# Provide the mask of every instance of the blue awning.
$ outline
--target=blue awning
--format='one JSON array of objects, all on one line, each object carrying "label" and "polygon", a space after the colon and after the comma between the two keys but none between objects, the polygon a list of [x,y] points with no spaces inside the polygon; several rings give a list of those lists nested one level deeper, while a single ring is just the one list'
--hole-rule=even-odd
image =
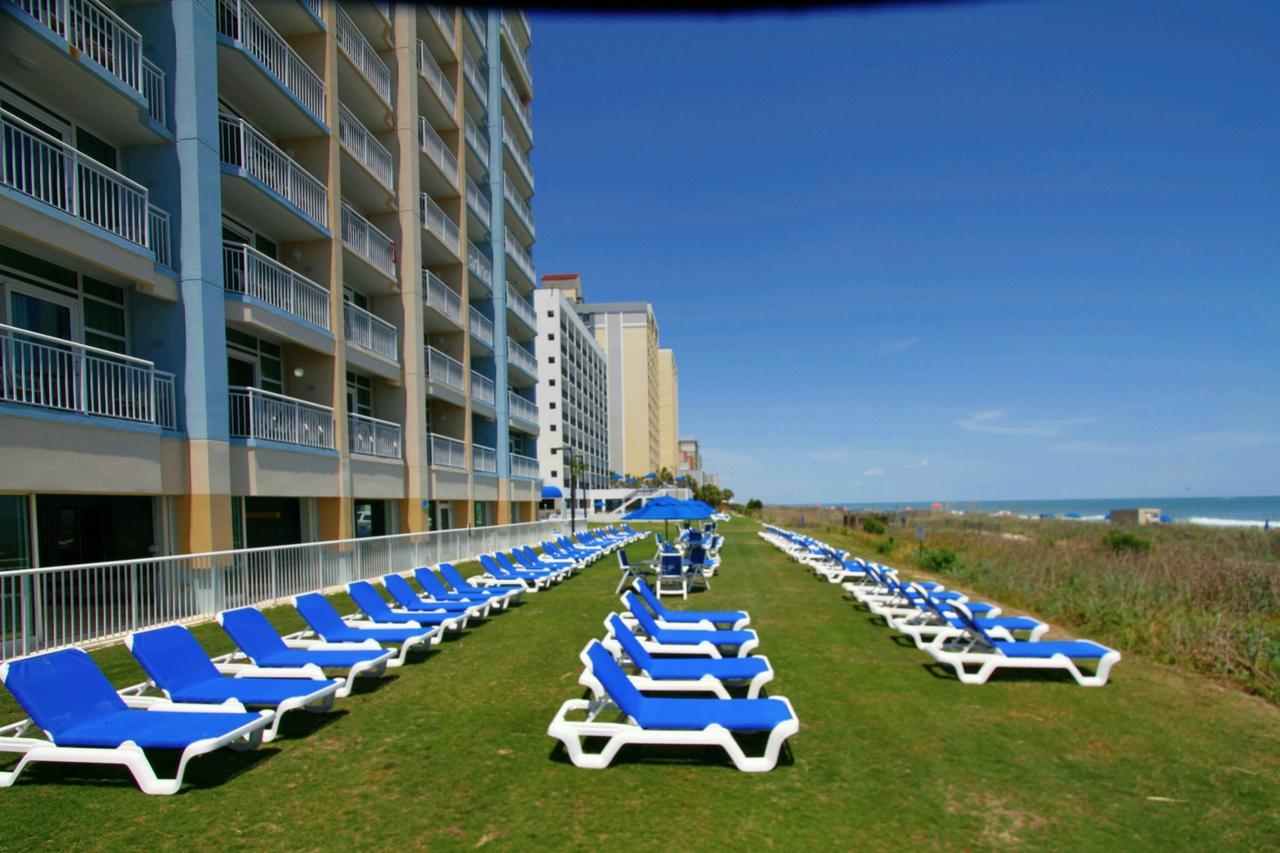
[{"label": "blue awning", "polygon": [[542,499],[556,499],[564,497],[561,489],[553,485],[544,485],[541,494]]}]

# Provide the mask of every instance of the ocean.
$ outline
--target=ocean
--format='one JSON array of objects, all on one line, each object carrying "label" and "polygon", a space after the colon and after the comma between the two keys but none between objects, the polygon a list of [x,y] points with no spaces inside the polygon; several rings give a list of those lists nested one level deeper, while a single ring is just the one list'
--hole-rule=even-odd
[{"label": "ocean", "polygon": [[[1252,496],[1248,497],[1133,497],[1090,499],[1073,499],[954,501],[941,502],[945,511],[988,514],[1007,513],[1024,517],[1038,517],[1049,514],[1061,519],[1069,514],[1078,515],[1081,520],[1100,521],[1113,509],[1147,507],[1157,508],[1174,522],[1223,527],[1265,527],[1280,529],[1280,496]],[[848,509],[862,508],[883,510],[932,507],[937,501],[923,500],[916,502],[871,503],[846,502],[834,504]]]}]

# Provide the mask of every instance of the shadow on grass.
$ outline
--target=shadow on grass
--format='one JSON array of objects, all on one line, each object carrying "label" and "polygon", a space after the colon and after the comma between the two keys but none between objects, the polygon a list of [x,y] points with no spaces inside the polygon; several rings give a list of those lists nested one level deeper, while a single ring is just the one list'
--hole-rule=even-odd
[{"label": "shadow on grass", "polygon": [[370,695],[381,690],[387,685],[395,683],[401,677],[393,672],[389,671],[380,677],[357,677],[352,684],[351,696]]},{"label": "shadow on grass", "polygon": [[[225,748],[208,755],[197,757],[188,763],[179,796],[193,790],[217,788],[250,771],[279,752],[278,748],[273,744],[246,751],[235,751]],[[75,786],[98,788],[134,789],[143,796],[130,772],[122,766],[39,763],[27,766],[17,782],[17,786],[42,785]],[[171,779],[176,770],[180,755],[178,750],[147,750],[147,756],[158,777]]]},{"label": "shadow on grass", "polygon": [[[1008,683],[1026,682],[1060,684],[1065,686],[1080,687],[1070,673],[1064,670],[1040,669],[1011,669],[1005,668],[994,671],[986,683],[1010,682]],[[921,667],[936,679],[960,683],[953,668],[936,661],[921,664]],[[1086,676],[1093,673],[1085,671]],[[963,685],[967,687],[975,685]]]},{"label": "shadow on grass", "polygon": [[[621,748],[608,767],[635,766],[717,767],[738,771],[737,767],[723,749],[717,746],[674,746],[630,744]],[[761,734],[740,735],[736,739],[748,756],[763,755],[768,733]],[[557,740],[547,757],[555,764],[574,767],[563,744]],[[777,767],[790,767],[796,763],[789,742],[783,744],[778,757]],[[605,744],[608,738],[584,738],[583,749],[589,753],[597,753]]]}]

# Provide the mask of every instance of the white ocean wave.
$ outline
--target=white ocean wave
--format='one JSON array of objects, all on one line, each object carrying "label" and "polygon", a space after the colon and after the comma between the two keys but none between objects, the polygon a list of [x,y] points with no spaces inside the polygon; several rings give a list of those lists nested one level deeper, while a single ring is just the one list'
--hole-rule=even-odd
[{"label": "white ocean wave", "polygon": [[[1269,522],[1261,520],[1235,519],[1197,516],[1187,519],[1188,523],[1205,526],[1218,527],[1238,527],[1261,528],[1267,526]],[[1273,527],[1280,527],[1280,519],[1269,523]]]}]

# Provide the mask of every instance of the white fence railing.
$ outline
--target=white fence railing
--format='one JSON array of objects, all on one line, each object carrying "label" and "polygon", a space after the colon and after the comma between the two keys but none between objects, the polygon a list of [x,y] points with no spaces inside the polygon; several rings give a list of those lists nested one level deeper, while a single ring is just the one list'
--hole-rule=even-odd
[{"label": "white fence railing", "polygon": [[425,43],[420,40],[417,43],[417,61],[419,74],[426,80],[429,86],[438,96],[450,115],[456,115],[457,105],[457,95],[453,87],[448,81]]},{"label": "white fence railing", "polygon": [[533,141],[532,122],[531,115],[527,107],[521,100],[513,82],[504,65],[500,68],[501,88],[517,119],[517,123],[523,132],[524,138],[532,145]]},{"label": "white fence railing", "polygon": [[468,177],[467,182],[467,205],[474,212],[486,229],[490,227],[492,215],[490,201],[475,181]]},{"label": "white fence railing", "polygon": [[460,255],[460,232],[457,224],[425,193],[420,193],[420,213],[423,226],[427,231],[435,236],[449,249],[456,255]]},{"label": "white fence railing", "polygon": [[538,460],[534,458],[512,453],[509,457],[511,473],[512,478],[537,479],[540,477]]},{"label": "white fence railing", "polygon": [[479,64],[467,49],[463,48],[462,61],[464,77],[471,90],[475,95],[481,107],[487,109],[488,102],[487,81],[486,77],[483,73]]},{"label": "white fence railing", "polygon": [[470,334],[481,342],[492,348],[494,341],[494,323],[474,306],[469,306],[469,328]]},{"label": "white fence railing", "polygon": [[510,180],[504,172],[503,179],[503,196],[510,203],[517,216],[529,231],[530,235],[536,235],[536,229],[533,214],[529,205],[522,195]]},{"label": "white fence railing", "polygon": [[224,240],[223,247],[223,281],[225,290],[254,298],[326,330],[330,329],[329,291],[255,249],[244,244]]},{"label": "white fence railing", "polygon": [[172,374],[157,372],[152,362],[86,345],[0,324],[0,401],[82,414],[176,427],[175,399]]},{"label": "white fence railing", "polygon": [[166,78],[165,72],[149,60],[144,57],[143,62],[143,93],[148,103],[148,113],[159,125],[167,127],[167,111]]},{"label": "white fence railing", "polygon": [[34,18],[96,64],[131,88],[143,95],[143,48],[140,34],[108,7],[96,0],[7,0]]},{"label": "white fence railing", "polygon": [[373,135],[345,105],[340,104],[338,128],[340,143],[360,162],[364,164],[381,184],[389,190],[394,190],[394,161],[391,154]]},{"label": "white fence railing", "polygon": [[433,5],[426,7],[443,39],[456,51],[456,38],[453,9],[447,10],[438,6]]},{"label": "white fence railing", "polygon": [[344,333],[347,342],[356,347],[381,356],[398,363],[398,331],[394,325],[350,302],[344,302]]},{"label": "white fence railing", "polygon": [[334,449],[333,414],[330,408],[256,388],[231,386],[229,390],[230,408],[230,433],[231,437],[259,439],[322,449]]},{"label": "white fence railing", "polygon": [[472,369],[471,374],[471,394],[473,399],[491,405],[496,404],[496,386],[494,381]]},{"label": "white fence railing", "polygon": [[157,207],[153,204],[148,204],[148,226],[149,238],[157,263],[174,269],[171,247],[171,226],[169,213]]},{"label": "white fence railing", "polygon": [[464,121],[464,136],[470,150],[487,171],[489,167],[488,136],[468,114]]},{"label": "white fence railing", "polygon": [[422,288],[426,304],[460,326],[462,322],[461,303],[461,296],[454,291],[440,278],[425,267],[422,271]]},{"label": "white fence railing", "polygon": [[419,136],[420,148],[423,154],[438,167],[452,186],[456,186],[459,179],[459,166],[456,158],[425,117],[419,117]]},{"label": "white fence railing", "polygon": [[391,238],[372,224],[347,203],[343,200],[341,210],[341,224],[343,241],[352,251],[369,261],[373,266],[393,278],[395,277],[395,247]]},{"label": "white fence railing", "polygon": [[521,295],[509,282],[507,288],[507,306],[531,329],[537,329],[536,313],[531,303]]},{"label": "white fence railing", "polygon": [[495,448],[473,444],[472,451],[472,466],[474,472],[493,474],[497,472],[497,456]]},{"label": "white fence railing", "polygon": [[327,187],[260,132],[242,119],[224,114],[219,116],[220,157],[222,162],[243,170],[288,201],[312,219],[327,227]]},{"label": "white fence railing", "polygon": [[532,75],[527,57],[519,39],[518,40],[507,18],[513,13],[505,12],[500,15],[500,32],[507,38],[511,56],[517,69],[523,77],[524,82],[528,88],[532,89]]},{"label": "white fence railing", "polygon": [[430,465],[462,469],[467,467],[465,442],[449,437],[432,433],[429,437],[430,453]]},{"label": "white fence railing", "polygon": [[536,278],[534,265],[531,256],[521,245],[516,236],[508,227],[505,231],[505,246],[507,253],[515,262],[517,268],[526,275],[530,284],[536,285]]},{"label": "white fence railing", "polygon": [[433,382],[437,382],[465,393],[464,377],[465,369],[461,362],[434,347],[426,346],[428,375]]},{"label": "white fence railing", "polygon": [[506,148],[511,154],[518,170],[532,191],[535,184],[532,166],[528,156],[515,140],[509,130],[505,117],[502,122],[502,140]]},{"label": "white fence railing", "polygon": [[389,106],[391,99],[391,72],[340,4],[335,4],[338,18],[336,34],[339,47],[382,100]]},{"label": "white fence railing", "polygon": [[508,360],[532,376],[536,377],[537,373],[536,359],[531,353],[512,338],[508,336]]},{"label": "white fence railing", "polygon": [[401,425],[391,422],[353,413],[348,413],[349,448],[352,453],[391,459],[402,459],[402,434]]},{"label": "white fence railing", "polygon": [[473,33],[482,47],[486,44],[487,36],[487,24],[486,20],[481,13],[474,8],[469,6],[463,8],[464,15]]},{"label": "white fence railing", "polygon": [[71,646],[99,644],[120,639],[128,633],[170,623],[206,620],[223,610],[243,606],[268,606],[305,592],[339,590],[349,581],[371,578],[445,561],[456,562],[552,537],[561,523],[548,521],[513,525],[426,532],[390,536],[103,563],[4,571],[0,573],[0,660]]},{"label": "white fence railing", "polygon": [[320,76],[296,53],[247,0],[218,0],[217,11],[218,32],[241,44],[247,52],[260,62],[284,87],[295,96],[312,115],[321,120],[324,115],[325,86]]},{"label": "white fence railing", "polygon": [[538,408],[536,404],[518,395],[512,391],[508,391],[509,412],[510,416],[536,426],[539,422]]},{"label": "white fence railing", "polygon": [[469,271],[488,288],[492,290],[492,263],[480,248],[469,240],[468,245],[467,267]]}]

